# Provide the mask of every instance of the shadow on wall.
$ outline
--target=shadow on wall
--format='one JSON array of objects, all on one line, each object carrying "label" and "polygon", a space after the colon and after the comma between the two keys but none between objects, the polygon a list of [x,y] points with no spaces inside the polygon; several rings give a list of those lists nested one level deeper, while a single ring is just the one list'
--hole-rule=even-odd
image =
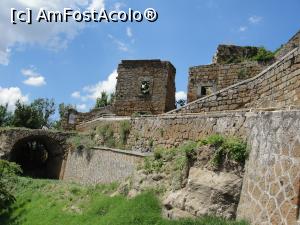
[{"label": "shadow on wall", "polygon": [[22,167],[24,177],[25,176],[29,176],[35,178],[60,179],[61,175],[63,160],[63,150],[57,141],[48,137],[44,136],[30,136],[32,137],[27,137],[20,140],[15,143],[9,156],[9,160],[18,164]]}]

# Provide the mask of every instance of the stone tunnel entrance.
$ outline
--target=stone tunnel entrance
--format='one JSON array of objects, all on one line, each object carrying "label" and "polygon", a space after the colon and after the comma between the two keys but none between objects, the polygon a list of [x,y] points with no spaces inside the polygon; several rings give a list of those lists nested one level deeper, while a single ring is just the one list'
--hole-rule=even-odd
[{"label": "stone tunnel entrance", "polygon": [[46,136],[33,136],[24,138],[18,141],[14,144],[10,153],[9,160],[18,164],[22,167],[24,177],[25,176],[29,176],[35,178],[60,179],[61,175],[63,160],[64,152],[62,148],[59,143],[55,140]]}]

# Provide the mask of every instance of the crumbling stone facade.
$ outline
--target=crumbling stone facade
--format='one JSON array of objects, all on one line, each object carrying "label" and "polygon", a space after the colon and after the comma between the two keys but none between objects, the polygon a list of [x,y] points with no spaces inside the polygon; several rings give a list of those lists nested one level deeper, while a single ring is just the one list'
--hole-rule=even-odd
[{"label": "crumbling stone facade", "polygon": [[299,81],[300,73],[300,49],[298,48],[292,51],[284,57],[254,77],[216,92],[210,95],[197,100],[179,109],[169,112],[170,113],[195,113],[215,111],[234,110],[244,108],[255,108],[278,107],[282,107],[300,104],[300,85]]},{"label": "crumbling stone facade", "polygon": [[247,59],[249,59],[257,55],[259,49],[258,47],[250,46],[246,46],[226,45],[219,45],[217,49],[216,53],[213,57],[213,64],[222,64],[239,63]]},{"label": "crumbling stone facade", "polygon": [[189,71],[188,92],[188,103],[211,94],[229,86],[253,77],[261,72],[266,66],[253,61],[254,62],[247,62],[228,64],[214,64],[203,66],[190,67]]},{"label": "crumbling stone facade", "polygon": [[249,134],[248,141],[251,151],[249,159],[246,165],[246,172],[244,178],[240,201],[237,213],[238,218],[246,219],[254,225],[295,225],[299,224],[300,174],[300,132],[299,121],[300,115],[298,110],[293,112],[281,112],[261,114],[256,116],[255,121],[251,126],[251,131]]},{"label": "crumbling stone facade", "polygon": [[160,114],[171,110],[175,108],[175,76],[176,70],[172,64],[168,62],[157,60],[123,60],[118,67],[118,73],[116,91],[114,106],[114,110],[117,115],[124,116],[132,115],[133,113],[150,114]]},{"label": "crumbling stone facade", "polygon": [[213,64],[207,65],[196,66],[189,69],[189,73],[188,90],[187,98],[188,102],[191,102],[211,94],[232,85],[237,83],[248,79],[258,74],[268,65],[275,61],[271,60],[266,62],[259,62],[252,60],[258,53],[259,49],[258,47],[246,46],[246,47],[231,45],[219,45],[216,53],[213,58]]},{"label": "crumbling stone facade", "polygon": [[282,45],[278,51],[276,52],[275,56],[277,60],[279,60],[291,51],[296,48],[300,46],[300,31],[298,31],[286,44]]},{"label": "crumbling stone facade", "polygon": [[68,156],[66,167],[63,180],[77,182],[83,184],[94,184],[105,183],[120,182],[124,180],[131,175],[139,164],[143,162],[144,158],[150,155],[145,153],[130,151],[124,151],[120,150],[101,147],[102,148],[84,149],[71,151]]},{"label": "crumbling stone facade", "polygon": [[113,107],[111,106],[105,106],[107,107],[98,108],[94,109],[89,112],[85,113],[78,112],[77,110],[73,109],[68,110],[66,113],[62,119],[61,117],[61,125],[64,130],[75,130],[77,125],[96,119],[105,115],[112,114],[113,114]]}]

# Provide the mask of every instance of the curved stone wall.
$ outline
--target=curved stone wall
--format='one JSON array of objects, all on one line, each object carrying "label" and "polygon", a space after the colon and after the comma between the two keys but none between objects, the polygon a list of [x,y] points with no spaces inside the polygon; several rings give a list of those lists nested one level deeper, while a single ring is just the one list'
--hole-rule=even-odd
[{"label": "curved stone wall", "polygon": [[300,49],[296,48],[279,61],[275,63],[256,76],[244,81],[221,90],[213,94],[190,103],[179,109],[171,111],[167,114],[182,113],[193,113],[217,111],[232,110],[247,108],[256,108],[279,107],[294,105],[300,105],[300,84],[299,80],[300,76]]}]

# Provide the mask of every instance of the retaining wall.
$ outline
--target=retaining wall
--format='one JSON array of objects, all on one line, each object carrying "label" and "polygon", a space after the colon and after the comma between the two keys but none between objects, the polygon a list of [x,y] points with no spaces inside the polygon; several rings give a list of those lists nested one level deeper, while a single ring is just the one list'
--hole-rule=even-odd
[{"label": "retaining wall", "polygon": [[176,113],[192,113],[231,110],[237,109],[248,108],[273,107],[280,107],[290,105],[300,105],[300,49],[296,48],[279,61],[275,63],[256,76],[244,81],[221,90],[213,94],[190,103],[183,107],[169,112],[169,114]]},{"label": "retaining wall", "polygon": [[115,149],[103,148],[95,148],[91,149],[86,149],[71,151],[68,156],[63,180],[72,181],[84,184],[92,184],[105,183],[120,182],[129,177],[143,159],[147,155],[139,152],[129,151],[124,151]]}]

